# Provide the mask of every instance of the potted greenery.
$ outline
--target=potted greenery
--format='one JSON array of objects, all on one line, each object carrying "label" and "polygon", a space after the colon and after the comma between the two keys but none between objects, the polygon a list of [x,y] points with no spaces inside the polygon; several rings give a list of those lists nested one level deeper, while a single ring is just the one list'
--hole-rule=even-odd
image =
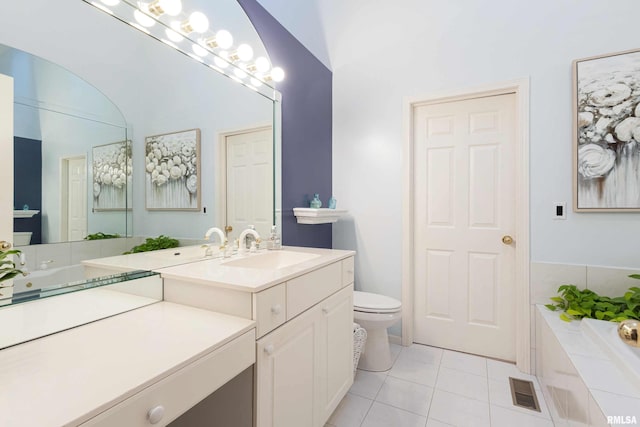
[{"label": "potted greenery", "polygon": [[5,282],[21,274],[24,275],[27,273],[17,268],[12,256],[15,255],[19,256],[22,251],[15,249],[12,250],[0,251],[0,300],[11,298],[13,295],[13,289],[12,285],[8,286],[3,282]]}]

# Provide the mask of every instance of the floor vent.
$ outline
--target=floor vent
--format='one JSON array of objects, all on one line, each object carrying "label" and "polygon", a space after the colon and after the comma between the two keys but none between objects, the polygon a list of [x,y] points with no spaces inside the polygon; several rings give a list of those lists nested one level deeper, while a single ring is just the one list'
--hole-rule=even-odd
[{"label": "floor vent", "polygon": [[513,405],[541,412],[533,384],[531,381],[516,379],[509,376],[509,381],[511,390]]}]

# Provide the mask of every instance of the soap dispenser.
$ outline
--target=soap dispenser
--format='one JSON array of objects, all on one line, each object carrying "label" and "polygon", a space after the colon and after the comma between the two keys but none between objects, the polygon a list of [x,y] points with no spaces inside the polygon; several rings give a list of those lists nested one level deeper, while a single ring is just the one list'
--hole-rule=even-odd
[{"label": "soap dispenser", "polygon": [[274,225],[271,227],[271,231],[270,235],[269,240],[267,243],[267,248],[271,250],[276,250],[281,249],[281,240],[280,236],[277,232],[277,227],[278,226]]}]

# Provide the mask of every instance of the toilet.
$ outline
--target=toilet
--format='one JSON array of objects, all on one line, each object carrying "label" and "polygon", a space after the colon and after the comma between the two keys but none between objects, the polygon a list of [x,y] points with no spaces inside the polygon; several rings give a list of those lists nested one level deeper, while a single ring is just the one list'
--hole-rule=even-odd
[{"label": "toilet", "polygon": [[378,294],[358,291],[354,291],[354,322],[359,324],[368,332],[364,350],[360,358],[358,369],[370,371],[385,371],[390,369],[393,363],[390,351],[387,329],[397,323],[401,318],[401,302],[393,298]]}]

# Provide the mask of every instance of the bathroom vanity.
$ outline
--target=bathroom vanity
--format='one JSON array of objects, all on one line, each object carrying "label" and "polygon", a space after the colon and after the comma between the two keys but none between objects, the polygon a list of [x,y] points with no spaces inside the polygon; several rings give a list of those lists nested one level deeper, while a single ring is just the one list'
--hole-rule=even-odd
[{"label": "bathroom vanity", "polygon": [[[163,300],[149,305],[0,351],[0,425],[23,426],[45,425],[130,426],[166,425],[252,365],[254,396],[232,403],[254,414],[254,425],[260,427],[322,427],[353,383],[353,303],[354,251],[291,247],[225,258],[201,258],[196,246],[169,250],[91,260],[84,263],[88,275],[139,269],[143,263],[155,265],[163,283]],[[168,267],[160,266],[175,262],[179,257],[186,263]],[[159,262],[164,257],[172,261]]]}]

